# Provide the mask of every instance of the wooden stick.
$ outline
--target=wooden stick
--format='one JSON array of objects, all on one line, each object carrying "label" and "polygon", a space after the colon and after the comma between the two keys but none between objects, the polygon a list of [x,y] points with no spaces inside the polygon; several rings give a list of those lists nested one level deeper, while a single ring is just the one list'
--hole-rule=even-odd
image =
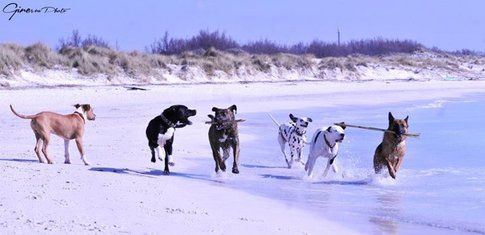
[{"label": "wooden stick", "polygon": [[[236,123],[240,122],[244,122],[246,120],[242,119],[237,119],[233,121],[225,121],[224,123],[236,122]],[[219,124],[219,123],[211,121],[206,121],[205,124]]]},{"label": "wooden stick", "polygon": [[[358,128],[363,129],[379,131],[387,132],[396,134],[395,132],[390,130],[379,128],[356,125],[347,124],[343,122],[339,123],[333,123],[336,125],[348,127]],[[401,134],[410,137],[418,137],[421,135],[418,133],[404,133],[406,134]]]}]

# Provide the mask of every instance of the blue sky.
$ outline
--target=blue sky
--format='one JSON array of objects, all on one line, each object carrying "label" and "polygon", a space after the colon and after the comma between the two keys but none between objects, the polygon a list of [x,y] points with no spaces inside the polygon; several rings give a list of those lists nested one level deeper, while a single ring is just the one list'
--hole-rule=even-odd
[{"label": "blue sky", "polygon": [[55,48],[59,38],[67,36],[74,29],[78,29],[82,35],[91,34],[100,36],[124,50],[142,49],[161,36],[166,29],[174,37],[189,37],[204,29],[224,31],[238,41],[243,42],[267,38],[277,42],[285,43],[306,42],[316,39],[327,41],[335,41],[337,28],[340,28],[343,41],[379,37],[395,39],[412,39],[429,46],[436,46],[443,49],[452,50],[466,48],[476,50],[485,51],[485,1],[412,0],[402,1],[378,0],[293,1],[285,0],[248,0],[244,1],[234,0],[187,0],[171,1],[151,0],[141,1],[57,0],[0,0],[0,9],[10,2],[15,2],[24,7],[36,8],[45,6],[68,7],[72,9],[63,15],[45,14],[17,15],[9,22],[9,15],[0,11],[0,42],[14,42],[24,45],[42,41]]}]

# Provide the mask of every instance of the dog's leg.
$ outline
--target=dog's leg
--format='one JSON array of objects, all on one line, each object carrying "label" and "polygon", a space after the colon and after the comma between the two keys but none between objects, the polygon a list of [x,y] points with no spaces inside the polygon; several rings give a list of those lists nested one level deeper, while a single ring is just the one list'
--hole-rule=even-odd
[{"label": "dog's leg", "polygon": [[338,173],[339,170],[337,164],[336,160],[334,157],[333,162],[331,165],[334,172],[334,173]]},{"label": "dog's leg", "polygon": [[71,164],[70,160],[69,151],[69,144],[70,140],[66,139],[65,141],[64,139],[65,155],[65,162],[63,163],[67,164]]},{"label": "dog's leg", "polygon": [[36,141],[36,145],[34,149],[35,152],[38,158],[40,163],[45,163],[44,159],[43,159],[41,151],[42,147],[42,140],[39,134],[37,133],[35,133]]},{"label": "dog's leg", "polygon": [[396,173],[397,173],[399,169],[401,164],[402,164],[404,156],[399,157],[397,159],[397,163],[396,163],[394,168]]},{"label": "dog's leg", "polygon": [[305,164],[302,159],[302,148],[298,148],[300,149],[297,149],[298,162],[302,164],[302,165],[306,165]]},{"label": "dog's leg", "polygon": [[[159,146],[158,143],[154,142],[153,142],[149,140],[148,143],[149,149],[150,147],[151,155],[151,162],[155,163],[156,161],[155,152],[156,148],[160,147]],[[157,150],[157,155],[159,155],[159,153]]]},{"label": "dog's leg", "polygon": [[[161,161],[163,161],[163,158],[160,153],[161,149],[160,145],[159,147],[158,145],[154,150],[156,153],[157,158]],[[164,154],[163,152],[163,156],[165,155],[165,151],[163,148]],[[155,157],[152,158],[155,159]]]},{"label": "dog's leg", "polygon": [[43,140],[42,152],[44,155],[46,159],[48,164],[52,164],[54,163],[50,157],[49,158],[48,151],[48,147],[50,139],[49,136],[45,136],[45,134]]},{"label": "dog's leg", "polygon": [[219,171],[219,169],[223,171],[227,170],[226,169],[225,163],[222,160],[220,155],[219,146],[218,148],[217,144],[212,144],[211,142],[211,147],[213,155],[214,160],[216,165],[215,168],[215,172],[218,173]]},{"label": "dog's leg", "polygon": [[225,162],[230,156],[230,152],[228,147],[227,149],[223,149],[223,156],[222,160]]},{"label": "dog's leg", "polygon": [[169,166],[174,166],[175,164],[172,157],[173,153],[173,147],[174,137],[172,133],[172,137],[168,140],[166,142],[164,146],[165,154],[167,155],[168,163]]},{"label": "dog's leg", "polygon": [[155,155],[155,151],[156,151],[156,155],[157,153],[159,159],[160,159],[158,146],[157,148],[152,148],[152,147],[150,148],[152,157],[151,158],[151,162],[155,163],[156,161]]},{"label": "dog's leg", "polygon": [[299,153],[298,149],[294,148],[290,146],[290,169],[296,161],[297,163],[298,161],[298,155]]},{"label": "dog's leg", "polygon": [[307,172],[307,174],[310,178],[312,175],[312,174],[316,160],[318,156],[316,156],[311,153],[310,153],[308,157],[307,163],[305,165],[305,169]]},{"label": "dog's leg", "polygon": [[376,174],[379,174],[381,172],[383,164],[379,159],[379,157],[382,153],[382,144],[383,143],[379,144],[375,151],[374,157],[373,160],[374,169]]},{"label": "dog's leg", "polygon": [[[339,167],[338,167],[336,159],[334,158],[332,165],[332,170],[333,168],[334,173],[339,173],[340,171],[339,172]],[[340,175],[343,177],[341,178],[345,178],[345,175],[343,171]]]},{"label": "dog's leg", "polygon": [[281,134],[282,133],[278,133],[278,143],[279,141],[281,151],[283,154],[288,167],[289,168],[291,168],[291,165],[289,161],[285,151],[286,143],[286,142]]},{"label": "dog's leg", "polygon": [[239,158],[240,151],[239,146],[238,140],[235,140],[233,144],[232,144],[234,159],[232,171],[232,173],[237,174],[239,174],[238,166]]},{"label": "dog's leg", "polygon": [[175,165],[172,155],[168,155],[168,164],[171,166],[175,166]]},{"label": "dog's leg", "polygon": [[166,151],[165,156],[164,169],[163,173],[166,175],[169,175],[170,173],[168,161],[169,160],[168,158],[168,154],[166,150],[165,153]]},{"label": "dog's leg", "polygon": [[390,176],[394,179],[396,178],[396,172],[390,161],[386,159],[386,165],[387,165]]},{"label": "dog's leg", "polygon": [[89,162],[87,161],[83,147],[83,143],[81,138],[76,138],[75,141],[79,152],[81,156],[81,158],[85,165],[89,165]]},{"label": "dog's leg", "polygon": [[331,165],[331,159],[328,159],[326,167],[324,171],[323,175],[324,179],[327,175]]},{"label": "dog's leg", "polygon": [[374,160],[374,168],[375,174],[380,174],[384,165],[384,163],[379,162],[381,161]]}]

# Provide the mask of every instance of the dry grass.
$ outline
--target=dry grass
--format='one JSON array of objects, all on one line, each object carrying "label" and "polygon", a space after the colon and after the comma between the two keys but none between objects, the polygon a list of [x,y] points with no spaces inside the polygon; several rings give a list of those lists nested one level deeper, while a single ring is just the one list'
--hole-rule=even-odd
[{"label": "dry grass", "polygon": [[[79,74],[89,76],[99,74],[103,74],[109,77],[117,75],[125,75],[135,78],[141,78],[159,75],[161,70],[178,75],[183,78],[194,69],[201,69],[209,77],[214,76],[223,72],[229,77],[244,74],[271,73],[285,71],[310,71],[314,74],[325,74],[327,70],[338,70],[352,74],[358,73],[361,67],[377,67],[382,66],[390,68],[400,67],[407,69],[442,69],[448,71],[455,71],[463,68],[462,64],[467,63],[469,68],[476,66],[483,66],[485,62],[484,57],[476,56],[458,56],[450,54],[432,54],[431,56],[423,54],[397,54],[386,56],[374,56],[352,55],[345,57],[326,57],[318,60],[312,55],[298,55],[282,53],[272,54],[250,54],[242,50],[236,49],[222,51],[212,48],[187,51],[177,55],[167,55],[151,54],[135,51],[127,53],[118,51],[108,48],[94,46],[78,47],[63,47],[58,53],[52,50],[44,44],[38,43],[24,48],[14,44],[0,44],[0,75],[11,76],[21,69],[35,70],[50,69],[76,69]],[[172,71],[175,65],[176,71]]]},{"label": "dry grass", "polygon": [[45,44],[37,43],[32,45],[25,48],[24,51],[24,60],[31,65],[35,66],[37,68],[43,68],[41,67],[49,68],[53,68],[56,66],[65,66],[67,61],[60,55],[54,52],[48,47]]},{"label": "dry grass", "polygon": [[17,45],[13,44],[0,44],[0,74],[8,76],[8,75],[12,75],[12,73],[20,67],[23,63],[23,56],[24,52],[23,48]]}]

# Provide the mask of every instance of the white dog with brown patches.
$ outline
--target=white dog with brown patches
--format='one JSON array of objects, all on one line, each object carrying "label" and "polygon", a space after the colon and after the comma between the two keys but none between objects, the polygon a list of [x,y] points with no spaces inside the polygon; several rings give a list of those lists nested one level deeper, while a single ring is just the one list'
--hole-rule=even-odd
[{"label": "white dog with brown patches", "polygon": [[85,165],[89,165],[89,162],[87,161],[83,147],[83,141],[84,127],[86,120],[95,120],[95,115],[92,107],[88,104],[77,104],[73,106],[77,109],[73,114],[63,115],[51,112],[43,112],[33,115],[23,115],[16,112],[10,104],[11,111],[17,116],[24,119],[31,119],[31,126],[36,138],[35,152],[40,162],[45,164],[45,160],[42,156],[42,153],[49,164],[53,164],[54,163],[48,152],[48,147],[50,140],[50,134],[52,133],[64,139],[65,147],[65,164],[71,164],[68,149],[69,145],[69,141],[74,139],[76,143],[82,159]]},{"label": "white dog with brown patches", "polygon": [[344,132],[345,126],[343,127],[337,125],[333,125],[327,128],[321,128],[316,131],[311,141],[310,151],[307,162],[305,166],[305,170],[307,171],[309,177],[311,177],[316,161],[320,156],[323,157],[328,158],[327,162],[323,176],[326,177],[328,172],[331,165],[333,170],[337,174],[338,170],[337,164],[335,160],[338,155],[339,148],[339,144],[343,141],[345,134]]}]

